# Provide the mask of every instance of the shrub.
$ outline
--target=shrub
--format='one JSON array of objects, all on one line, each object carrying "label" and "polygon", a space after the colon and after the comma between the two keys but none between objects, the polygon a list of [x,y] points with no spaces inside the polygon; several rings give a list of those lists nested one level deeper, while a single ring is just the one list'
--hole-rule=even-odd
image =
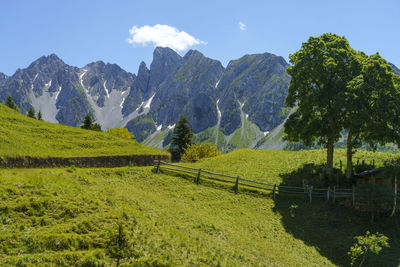
[{"label": "shrub", "polygon": [[355,264],[362,255],[362,257],[359,266],[362,266],[369,251],[375,254],[379,254],[383,247],[389,247],[388,241],[388,237],[380,233],[372,234],[368,231],[367,231],[365,236],[358,236],[354,238],[358,241],[350,248],[350,250],[348,253],[351,259],[351,267]]},{"label": "shrub", "polygon": [[133,138],[134,140],[134,135],[127,130],[129,129],[122,127],[118,127],[114,128],[111,128],[106,131],[108,133],[115,136],[132,140]]},{"label": "shrub", "polygon": [[203,158],[207,158],[214,157],[220,154],[215,145],[210,143],[205,143],[199,144],[191,144],[186,148],[182,158],[183,161],[195,161]]}]

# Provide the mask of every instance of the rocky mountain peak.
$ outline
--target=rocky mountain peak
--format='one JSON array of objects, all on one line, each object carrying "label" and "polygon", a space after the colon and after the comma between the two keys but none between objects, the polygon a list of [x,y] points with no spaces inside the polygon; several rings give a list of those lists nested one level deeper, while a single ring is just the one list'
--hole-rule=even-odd
[{"label": "rocky mountain peak", "polygon": [[51,54],[47,56],[43,56],[34,61],[28,68],[28,69],[31,68],[47,66],[56,66],[65,65],[65,63],[55,54]]},{"label": "rocky mountain peak", "polygon": [[6,81],[8,77],[6,74],[0,72],[0,86],[2,86]]},{"label": "rocky mountain peak", "polygon": [[148,75],[149,71],[150,71],[147,67],[146,63],[143,60],[140,64],[138,71],[138,72],[137,76],[139,77],[140,76],[144,76]]}]

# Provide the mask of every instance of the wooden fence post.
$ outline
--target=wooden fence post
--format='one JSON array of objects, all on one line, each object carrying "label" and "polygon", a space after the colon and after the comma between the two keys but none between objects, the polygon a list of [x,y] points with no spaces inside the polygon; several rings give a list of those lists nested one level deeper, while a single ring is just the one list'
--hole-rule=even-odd
[{"label": "wooden fence post", "polygon": [[239,192],[239,177],[236,178],[235,189],[235,193],[238,194]]},{"label": "wooden fence post", "polygon": [[327,195],[327,201],[329,201],[330,197],[330,186],[328,186]]},{"label": "wooden fence post", "polygon": [[276,184],[274,184],[273,191],[273,198],[275,201],[276,193]]},{"label": "wooden fence post", "polygon": [[333,193],[333,200],[335,203],[336,197],[336,186],[334,186]]},{"label": "wooden fence post", "polygon": [[355,187],[356,186],[352,185],[352,201],[353,207],[355,204]]},{"label": "wooden fence post", "polygon": [[158,161],[156,172],[158,174],[159,173],[160,163],[160,158]]},{"label": "wooden fence post", "polygon": [[312,201],[312,194],[313,186],[310,186],[309,189],[309,194],[310,204]]},{"label": "wooden fence post", "polygon": [[196,184],[198,185],[200,181],[201,169],[199,169],[198,174],[196,178]]}]

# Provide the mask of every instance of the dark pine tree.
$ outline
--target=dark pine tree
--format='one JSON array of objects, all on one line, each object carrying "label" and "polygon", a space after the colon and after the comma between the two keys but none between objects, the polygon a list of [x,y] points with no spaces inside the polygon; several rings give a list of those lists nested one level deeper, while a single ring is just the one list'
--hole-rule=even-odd
[{"label": "dark pine tree", "polygon": [[97,123],[94,123],[92,126],[92,130],[97,131],[101,131],[101,125]]},{"label": "dark pine tree", "polygon": [[93,120],[90,114],[87,114],[84,119],[83,122],[83,124],[81,126],[82,129],[86,129],[91,130],[93,126]]},{"label": "dark pine tree", "polygon": [[171,146],[170,150],[171,154],[171,157],[173,161],[178,161],[182,158],[181,157],[188,145],[192,144],[193,133],[188,121],[188,117],[186,116],[181,116],[174,130],[173,137],[172,135],[171,142]]},{"label": "dark pine tree", "polygon": [[6,106],[8,106],[8,107],[18,111],[18,107],[17,106],[10,95],[9,95],[6,101]]},{"label": "dark pine tree", "polygon": [[37,115],[37,119],[39,120],[42,120],[42,114],[40,110],[39,111]]},{"label": "dark pine tree", "polygon": [[30,107],[30,110],[29,108],[27,116],[31,118],[35,118],[35,112],[33,108],[34,107]]}]

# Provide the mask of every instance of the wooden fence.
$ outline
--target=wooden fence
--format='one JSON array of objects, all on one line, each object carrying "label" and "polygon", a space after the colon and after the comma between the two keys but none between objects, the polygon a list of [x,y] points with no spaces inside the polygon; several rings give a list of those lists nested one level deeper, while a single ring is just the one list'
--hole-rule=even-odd
[{"label": "wooden fence", "polygon": [[[243,178],[238,176],[237,177],[213,172],[201,169],[198,169],[171,163],[159,160],[155,160],[156,173],[159,173],[163,169],[175,172],[191,174],[195,176],[194,180],[198,185],[201,179],[212,180],[224,183],[232,184],[236,194],[239,193],[239,188],[255,190],[255,191],[263,193],[267,192],[271,192],[273,199],[275,200],[277,194],[282,195],[282,194],[303,195],[309,198],[311,203],[313,198],[321,198],[334,201],[339,198],[347,198],[352,199],[353,205],[355,201],[355,187],[349,188],[327,187],[329,188],[313,188],[313,186],[295,187],[297,186],[285,186],[261,182]],[[400,194],[398,194],[399,198]]]}]

